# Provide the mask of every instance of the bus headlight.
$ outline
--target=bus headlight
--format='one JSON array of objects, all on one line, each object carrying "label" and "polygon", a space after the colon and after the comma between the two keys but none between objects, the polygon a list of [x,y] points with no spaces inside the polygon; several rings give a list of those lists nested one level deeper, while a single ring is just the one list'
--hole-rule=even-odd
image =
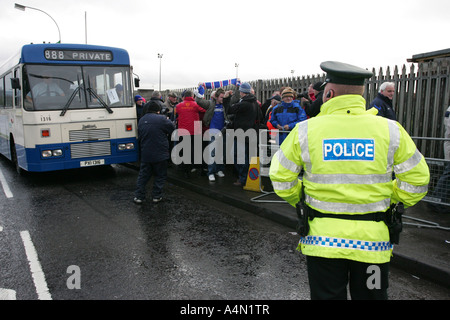
[{"label": "bus headlight", "polygon": [[129,150],[133,150],[135,148],[134,143],[120,143],[122,144],[118,144],[118,148],[120,151]]},{"label": "bus headlight", "polygon": [[59,157],[60,157],[64,154],[63,153],[62,149],[56,149],[54,150],[43,150],[41,153],[42,158]]},{"label": "bus headlight", "polygon": [[52,151],[50,150],[43,150],[41,154],[43,158],[48,158],[52,156]]},{"label": "bus headlight", "polygon": [[62,156],[63,152],[61,149],[56,149],[58,150],[54,150],[53,149],[52,154],[54,157],[58,157]]}]

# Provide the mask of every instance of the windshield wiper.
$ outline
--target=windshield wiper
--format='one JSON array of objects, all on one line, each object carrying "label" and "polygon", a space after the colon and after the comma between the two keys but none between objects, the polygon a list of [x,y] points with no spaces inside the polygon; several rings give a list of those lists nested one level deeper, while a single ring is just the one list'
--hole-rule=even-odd
[{"label": "windshield wiper", "polygon": [[[82,87],[80,86],[78,86],[71,95],[68,100],[61,112],[60,115],[60,116],[64,116],[77,93],[79,93]],[[106,108],[109,113],[113,113],[113,110],[98,96],[92,88],[87,88],[86,91],[87,91],[92,95],[100,102],[102,106]]]},{"label": "windshield wiper", "polygon": [[113,113],[113,110],[97,95],[93,89],[89,87],[88,89],[87,87],[87,91],[95,97],[101,104],[101,105],[107,109],[108,113]]},{"label": "windshield wiper", "polygon": [[[79,93],[81,89],[80,80],[78,76],[77,75],[78,84],[79,84],[77,88],[73,91],[64,107],[61,112],[60,115],[60,116],[64,116],[67,111],[69,107],[76,95],[77,94]],[[75,83],[71,81],[70,81],[68,81],[72,83],[73,84]]]},{"label": "windshield wiper", "polygon": [[60,114],[60,116],[64,116],[73,100],[75,98],[76,94],[80,92],[81,88],[79,85],[73,92],[69,98],[67,102],[62,110]]}]

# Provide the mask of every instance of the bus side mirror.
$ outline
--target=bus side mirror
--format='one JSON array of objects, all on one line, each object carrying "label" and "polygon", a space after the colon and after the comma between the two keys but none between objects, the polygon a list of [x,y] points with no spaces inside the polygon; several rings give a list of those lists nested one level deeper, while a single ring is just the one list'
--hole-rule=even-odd
[{"label": "bus side mirror", "polygon": [[134,78],[134,83],[135,87],[139,87],[139,85],[140,79],[136,78]]},{"label": "bus side mirror", "polygon": [[12,89],[18,89],[20,90],[21,88],[20,83],[20,79],[18,78],[11,78],[11,85]]}]

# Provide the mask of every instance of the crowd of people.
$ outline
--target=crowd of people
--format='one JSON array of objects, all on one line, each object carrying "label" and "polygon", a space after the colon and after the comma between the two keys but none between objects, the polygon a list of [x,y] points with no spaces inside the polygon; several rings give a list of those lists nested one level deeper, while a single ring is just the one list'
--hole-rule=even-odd
[{"label": "crowd of people", "polygon": [[[373,75],[369,70],[334,61],[321,63],[321,68],[327,73],[325,81],[311,84],[307,93],[299,94],[290,87],[281,88],[263,103],[258,100],[250,83],[234,82],[235,90],[225,90],[221,86],[215,86],[210,99],[205,98],[206,84],[200,84],[197,90],[186,90],[180,102],[171,94],[164,103],[159,92],[154,92],[150,101],[143,105],[138,125],[138,131],[141,150],[141,161],[134,201],[139,204],[145,200],[145,187],[151,176],[155,176],[152,192],[153,203],[161,201],[163,185],[167,175],[167,161],[181,159],[180,166],[187,178],[195,170],[204,171],[197,157],[211,156],[216,161],[207,161],[207,175],[210,182],[225,175],[223,163],[212,154],[221,148],[207,148],[231,128],[246,137],[245,132],[266,129],[278,132],[279,149],[271,159],[269,175],[275,193],[298,210],[300,241],[297,249],[307,256],[308,277],[312,299],[346,299],[348,283],[351,299],[387,299],[389,265],[393,244],[398,242],[398,235],[401,225],[395,215],[397,208],[411,206],[421,200],[427,192],[430,175],[426,161],[402,126],[391,118],[396,116],[391,104],[394,90],[393,83],[383,84],[368,111],[363,96],[365,80]],[[239,140],[233,135],[235,185],[242,187],[246,184],[250,160],[250,144],[247,138]],[[182,154],[176,148],[180,145],[188,145],[191,149],[181,148]],[[374,283],[371,269],[378,272]],[[205,144],[198,150],[199,142],[205,140]],[[244,161],[239,161],[238,156],[244,156]],[[206,133],[210,139],[204,139]]]},{"label": "crowd of people", "polygon": [[[183,172],[185,177],[189,178],[195,171],[208,176],[209,181],[214,182],[217,177],[221,178],[225,177],[224,161],[212,161],[208,164],[203,157],[204,149],[219,137],[224,138],[222,132],[226,129],[241,129],[245,132],[249,129],[259,129],[263,118],[261,110],[261,105],[254,95],[254,91],[248,83],[238,83],[235,90],[226,91],[222,88],[213,91],[210,99],[205,99],[205,86],[201,85],[197,90],[187,90],[183,92],[181,102],[175,93],[170,93],[164,103],[159,92],[154,91],[150,100],[146,104],[141,96],[135,96],[138,120],[138,132],[141,149],[141,166],[134,201],[139,204],[145,200],[145,185],[154,174],[155,178],[162,176],[159,171],[164,170],[163,176],[167,177],[167,166],[165,170],[161,165],[147,164],[142,166],[143,162],[149,161],[148,153],[161,154],[163,159],[157,157],[158,161],[172,162],[171,152],[175,145],[185,145],[190,146],[190,150],[182,149],[176,156],[182,160],[179,167]],[[234,164],[236,179],[233,185],[245,187],[249,165],[249,143],[246,139],[241,145],[240,141],[234,141]],[[153,184],[152,198],[154,203],[160,201],[162,192],[161,183],[157,182]],[[216,149],[211,147],[210,154],[211,159],[216,159]],[[154,137],[160,137],[165,134],[163,141],[154,142]],[[176,140],[172,141],[171,134],[176,129]],[[198,141],[202,142],[201,150],[197,150],[196,145]],[[207,132],[209,136],[209,141],[204,141],[203,136]],[[238,155],[245,155],[242,162],[237,160]],[[222,143],[224,150],[227,143]],[[169,130],[168,122],[172,125]],[[222,156],[226,153],[225,149]]]},{"label": "crowd of people", "polygon": [[[281,144],[296,124],[318,115],[323,101],[323,81],[311,83],[307,92],[300,94],[290,87],[282,87],[272,93],[271,97],[262,103],[257,98],[253,89],[248,82],[240,83],[240,79],[232,79],[238,81],[230,81],[224,84],[232,87],[236,90],[226,90],[222,87],[216,88],[208,84],[200,83],[197,90],[185,90],[180,98],[175,92],[170,92],[164,102],[160,91],[154,91],[148,103],[141,95],[136,95],[135,99],[141,150],[141,163],[150,159],[145,154],[152,153],[164,156],[156,158],[160,161],[172,163],[171,152],[175,144],[185,141],[186,145],[190,145],[189,156],[183,157],[183,149],[179,155],[183,159],[179,167],[187,179],[193,174],[205,175],[212,182],[216,181],[216,177],[223,178],[225,174],[225,161],[213,161],[216,157],[216,147],[208,150],[212,160],[209,164],[203,159],[200,165],[198,158],[202,156],[205,149],[219,137],[223,139],[222,143],[223,149],[221,156],[227,155],[224,129],[241,129],[245,132],[249,129],[267,129],[269,133],[279,136],[277,142]],[[235,186],[245,187],[250,163],[249,141],[245,140],[240,146],[238,141],[233,141],[234,155],[234,173],[236,177]],[[395,84],[387,82],[381,85],[379,93],[369,106],[379,110],[378,115],[395,120],[395,112],[392,106],[392,100]],[[135,203],[141,203],[145,198],[145,185],[153,175],[165,181],[167,174],[167,166],[162,178],[160,177],[161,165],[151,166],[152,170],[144,165],[135,194]],[[153,201],[158,202],[162,195],[163,182],[156,182],[153,187]],[[195,149],[195,141],[200,135],[203,143],[201,151]],[[205,99],[205,89],[213,88],[209,99]],[[177,129],[177,141],[171,141],[171,133]],[[167,136],[163,141],[153,141],[156,136]],[[203,141],[205,131],[209,134],[207,141]],[[155,125],[156,120],[165,125]],[[237,161],[240,155],[244,161]],[[172,130],[168,130],[170,121]]]}]

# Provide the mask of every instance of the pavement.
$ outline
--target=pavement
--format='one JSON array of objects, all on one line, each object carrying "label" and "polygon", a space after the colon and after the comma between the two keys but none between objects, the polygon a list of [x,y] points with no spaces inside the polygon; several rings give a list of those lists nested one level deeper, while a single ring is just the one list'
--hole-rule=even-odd
[{"label": "pavement", "polygon": [[[403,219],[404,224],[398,245],[394,245],[393,256],[391,260],[391,264],[419,278],[423,278],[437,283],[450,289],[450,208],[448,213],[436,213],[422,200],[414,206],[407,209]],[[168,170],[168,178],[169,182],[231,205],[286,226],[295,230],[297,223],[297,218],[295,209],[273,193],[269,177],[260,177],[261,180],[251,185],[253,191],[245,190],[232,184],[236,181],[232,165],[226,165],[225,177],[221,178],[217,177],[215,182],[209,182],[207,175],[202,175],[197,172],[187,179],[177,166],[171,165]],[[263,187],[264,193],[259,188],[260,182]]]}]

